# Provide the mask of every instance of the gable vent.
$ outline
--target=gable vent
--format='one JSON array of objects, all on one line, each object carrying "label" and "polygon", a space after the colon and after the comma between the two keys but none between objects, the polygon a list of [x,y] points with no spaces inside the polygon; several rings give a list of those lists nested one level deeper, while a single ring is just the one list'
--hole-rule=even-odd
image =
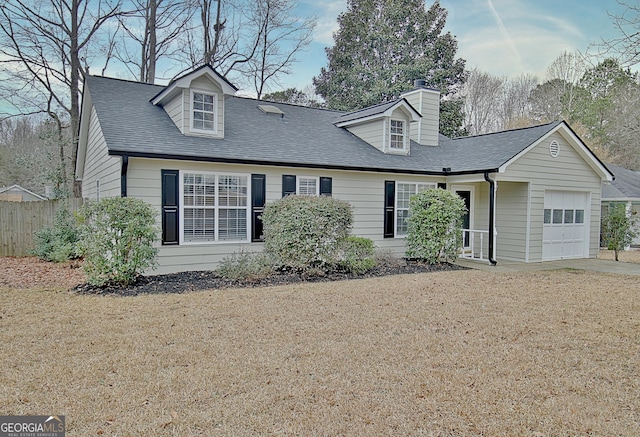
[{"label": "gable vent", "polygon": [[279,108],[273,105],[258,105],[259,109],[266,114],[275,114],[279,115],[284,116],[284,112]]},{"label": "gable vent", "polygon": [[554,158],[555,158],[559,155],[560,149],[559,143],[555,140],[553,140],[550,144],[549,149],[550,155]]}]

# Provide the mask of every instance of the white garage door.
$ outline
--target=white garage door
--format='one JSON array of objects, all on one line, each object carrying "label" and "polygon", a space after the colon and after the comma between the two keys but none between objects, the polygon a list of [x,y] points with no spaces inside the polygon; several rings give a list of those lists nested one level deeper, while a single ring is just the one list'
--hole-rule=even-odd
[{"label": "white garage door", "polygon": [[589,218],[587,211],[588,193],[564,191],[545,191],[543,237],[543,247],[542,256],[543,260],[551,260],[569,258],[581,258],[588,257],[588,240]]}]

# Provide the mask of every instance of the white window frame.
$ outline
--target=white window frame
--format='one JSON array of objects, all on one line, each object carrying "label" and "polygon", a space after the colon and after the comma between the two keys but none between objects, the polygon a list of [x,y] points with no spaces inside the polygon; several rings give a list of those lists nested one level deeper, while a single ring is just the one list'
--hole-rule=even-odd
[{"label": "white window frame", "polygon": [[[181,170],[179,178],[179,201],[180,209],[179,240],[180,244],[189,245],[226,244],[251,243],[251,201],[252,197],[251,188],[251,175],[247,174],[226,172],[216,172],[196,170]],[[207,175],[214,176],[215,180],[214,187],[214,205],[202,207],[198,206],[197,208],[213,209],[214,213],[214,236],[212,240],[200,241],[191,241],[185,240],[184,228],[185,218],[185,209],[193,207],[191,205],[186,206],[184,200],[184,178],[186,174]],[[236,207],[222,206],[219,203],[219,187],[220,177],[244,177],[246,181],[247,192],[245,205]],[[220,219],[219,212],[228,209],[245,209],[246,231],[245,237],[240,239],[226,240],[219,240],[219,233],[220,227],[219,223]]]},{"label": "white window frame", "polygon": [[[190,89],[190,128],[191,132],[212,135],[217,135],[218,131],[218,95],[210,91],[195,89]],[[213,130],[198,128],[194,126],[195,121],[194,112],[198,111],[207,114],[213,114]],[[201,94],[207,96],[211,96],[213,101],[213,111],[197,110],[194,108],[195,100],[195,94]]]},{"label": "white window frame", "polygon": [[[389,121],[389,132],[388,147],[390,151],[405,151],[407,147],[407,128],[408,124],[406,120],[395,118],[391,118]],[[392,132],[394,123],[402,123],[402,133],[398,134]],[[402,147],[394,147],[394,137],[401,137],[401,141]],[[396,138],[396,143],[398,138]]]},{"label": "white window frame", "polygon": [[[319,177],[311,176],[298,176],[300,175],[296,176],[296,194],[298,195],[319,196],[320,190],[320,179]],[[301,181],[302,179],[307,180],[311,180],[315,181],[315,187],[316,189],[314,194],[302,193],[301,192]]]},{"label": "white window frame", "polygon": [[[408,217],[409,205],[405,206],[399,207],[399,191],[400,185],[413,185],[414,191],[409,197],[423,191],[425,191],[428,189],[433,189],[437,188],[437,183],[433,182],[420,182],[400,181],[396,181],[395,184],[394,207],[394,234],[395,238],[406,238],[407,233],[398,233],[399,221],[399,211],[407,211],[406,217]],[[421,187],[420,191],[417,190]]]}]

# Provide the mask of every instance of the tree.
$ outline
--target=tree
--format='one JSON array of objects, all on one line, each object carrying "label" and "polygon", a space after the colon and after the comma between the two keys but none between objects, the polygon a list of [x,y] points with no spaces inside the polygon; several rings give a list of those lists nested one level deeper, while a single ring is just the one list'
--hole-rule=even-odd
[{"label": "tree", "polygon": [[[63,130],[68,122],[72,135],[71,169],[75,167],[80,106],[80,87],[82,75],[86,74],[86,66],[95,49],[95,36],[105,23],[120,14],[120,1],[112,4],[104,0],[93,4],[87,0],[5,0],[0,11],[0,53],[4,59],[0,71],[2,86],[0,92],[14,105],[14,109],[23,114],[45,113],[56,123],[60,142],[60,158],[66,155]],[[63,159],[60,166],[67,167]]]},{"label": "tree", "polygon": [[252,60],[245,64],[246,68],[240,70],[253,77],[253,87],[259,100],[271,82],[276,81],[283,74],[289,74],[298,54],[309,46],[316,21],[314,17],[300,20],[293,14],[296,3],[289,0],[257,0],[255,4],[255,8],[253,12],[253,20],[260,28],[259,42],[256,55]]},{"label": "tree", "polygon": [[621,15],[609,14],[612,21],[620,36],[607,40],[602,40],[601,44],[596,46],[599,50],[599,55],[614,58],[624,67],[632,67],[640,62],[640,5],[625,1],[618,0],[618,4],[627,8]]},{"label": "tree", "polygon": [[[585,125],[588,129],[588,138],[594,147],[613,159],[614,163],[618,163],[635,168],[640,164],[640,121],[637,116],[640,102],[640,87],[638,75],[623,67],[614,59],[607,59],[587,70],[580,81],[581,93],[576,103],[576,111],[572,118]],[[624,154],[620,153],[626,150]]]},{"label": "tree", "polygon": [[289,73],[298,53],[307,47],[316,22],[316,18],[302,18],[295,15],[296,0],[201,0],[198,4],[198,11],[193,16],[198,18],[182,35],[182,45],[187,48],[186,53],[187,59],[180,57],[180,61],[190,66],[208,63],[235,82],[253,88],[260,97],[283,74]]},{"label": "tree", "polygon": [[156,75],[156,65],[161,58],[173,55],[178,48],[176,42],[180,34],[186,29],[193,14],[194,9],[190,3],[177,0],[132,0],[135,11],[118,17],[121,33],[118,43],[114,43],[112,52],[117,59],[124,64],[139,81],[154,84]]},{"label": "tree", "polygon": [[313,90],[299,90],[296,88],[289,88],[282,91],[277,91],[263,95],[263,99],[269,101],[312,107],[325,107],[324,103],[318,100],[317,96],[313,95]]},{"label": "tree", "polygon": [[502,88],[502,97],[498,106],[498,110],[499,130],[504,130],[530,126],[534,123],[531,119],[530,95],[533,89],[537,86],[538,82],[536,77],[528,74],[524,74],[520,76],[505,82]]},{"label": "tree", "polygon": [[619,262],[618,255],[619,251],[623,250],[632,243],[637,234],[635,226],[638,219],[628,212],[625,203],[613,203],[609,205],[608,213],[603,216],[601,226],[603,242],[609,250],[614,250],[615,260]]},{"label": "tree", "polygon": [[465,104],[464,108],[465,120],[465,124],[471,135],[482,134],[497,131],[497,124],[496,103],[501,97],[505,79],[492,76],[488,73],[479,71],[476,67],[470,73],[462,92]]},{"label": "tree", "polygon": [[428,86],[439,89],[442,94],[441,107],[448,107],[447,117],[441,117],[441,132],[444,121],[461,123],[448,128],[449,134],[459,132],[463,117],[452,116],[451,112],[462,112],[462,103],[454,96],[465,81],[465,60],[455,58],[457,50],[457,40],[449,33],[443,33],[448,12],[436,1],[429,9],[425,9],[424,0],[348,0],[347,11],[338,16],[339,30],[334,34],[335,46],[326,49],[328,64],[313,81],[317,93],[323,97],[331,109],[353,110],[396,99],[404,91],[410,89],[415,79],[425,79]]}]

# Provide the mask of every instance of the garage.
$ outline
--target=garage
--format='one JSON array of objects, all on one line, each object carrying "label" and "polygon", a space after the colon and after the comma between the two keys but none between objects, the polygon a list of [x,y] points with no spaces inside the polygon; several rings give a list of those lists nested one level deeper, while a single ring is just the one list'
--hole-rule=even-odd
[{"label": "garage", "polygon": [[588,234],[589,224],[588,201],[589,193],[568,191],[546,191],[544,203],[543,245],[542,260],[553,260],[569,258],[581,258],[588,257]]}]

